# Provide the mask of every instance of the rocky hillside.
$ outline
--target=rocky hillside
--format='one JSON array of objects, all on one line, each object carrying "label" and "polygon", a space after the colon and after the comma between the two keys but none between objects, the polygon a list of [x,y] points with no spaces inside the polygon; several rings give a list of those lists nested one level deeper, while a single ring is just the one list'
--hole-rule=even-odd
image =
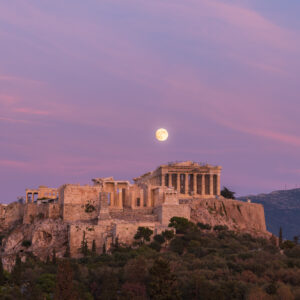
[{"label": "rocky hillside", "polygon": [[245,197],[241,197],[238,199],[245,201],[250,198],[252,202],[263,204],[265,209],[265,213],[267,228],[269,231],[277,235],[278,235],[280,226],[283,228],[283,234],[285,238],[292,240],[294,236],[300,235],[300,189],[292,189],[290,190],[285,190],[275,191],[271,193],[267,194],[251,195]]}]

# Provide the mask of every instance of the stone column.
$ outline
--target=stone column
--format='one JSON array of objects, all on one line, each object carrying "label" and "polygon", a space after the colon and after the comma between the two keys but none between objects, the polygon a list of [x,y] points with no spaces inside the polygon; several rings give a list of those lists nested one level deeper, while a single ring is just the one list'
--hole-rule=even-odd
[{"label": "stone column", "polygon": [[205,195],[205,174],[202,174],[201,179],[202,183],[201,181],[201,195]]},{"label": "stone column", "polygon": [[186,195],[189,194],[189,179],[188,181],[189,177],[189,174],[185,174],[185,193]]},{"label": "stone column", "polygon": [[193,175],[193,187],[194,195],[197,195],[197,175],[195,172]]},{"label": "stone column", "polygon": [[31,202],[34,203],[34,192],[32,192],[32,197]]},{"label": "stone column", "polygon": [[[152,195],[152,191],[151,193],[152,189],[151,186],[148,186],[148,190],[146,194],[147,196],[147,207],[151,207],[154,200],[155,199],[151,199]],[[143,197],[141,197],[141,205],[143,208],[144,204],[144,200],[145,202],[144,196],[145,196],[143,192]]]},{"label": "stone column", "polygon": [[28,192],[26,192],[26,205],[28,202]]},{"label": "stone column", "polygon": [[115,182],[114,183],[114,189],[112,195],[113,193],[113,200],[111,200],[111,206],[113,207],[117,207],[118,200],[117,195],[118,197],[117,192],[117,186]]},{"label": "stone column", "polygon": [[209,181],[209,194],[212,195],[213,195],[213,174],[210,174]]},{"label": "stone column", "polygon": [[177,189],[179,195],[180,193],[180,173],[178,173],[177,176]]},{"label": "stone column", "polygon": [[165,185],[165,174],[162,173],[160,176],[161,176],[161,186],[164,187]]},{"label": "stone column", "polygon": [[118,204],[118,208],[123,208],[123,188],[119,188],[119,198],[118,196],[119,199]]},{"label": "stone column", "polygon": [[168,187],[171,188],[172,186],[172,174],[170,174],[168,175],[169,179],[169,183]]},{"label": "stone column", "polygon": [[217,195],[221,195],[221,187],[220,178],[220,174],[218,174],[217,177]]}]

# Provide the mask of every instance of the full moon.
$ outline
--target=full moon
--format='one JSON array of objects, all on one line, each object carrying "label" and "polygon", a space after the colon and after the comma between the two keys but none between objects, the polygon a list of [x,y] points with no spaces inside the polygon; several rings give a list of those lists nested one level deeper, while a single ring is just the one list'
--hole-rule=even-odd
[{"label": "full moon", "polygon": [[162,128],[161,128],[157,130],[156,133],[156,139],[159,141],[166,141],[168,138],[168,131],[166,129]]}]

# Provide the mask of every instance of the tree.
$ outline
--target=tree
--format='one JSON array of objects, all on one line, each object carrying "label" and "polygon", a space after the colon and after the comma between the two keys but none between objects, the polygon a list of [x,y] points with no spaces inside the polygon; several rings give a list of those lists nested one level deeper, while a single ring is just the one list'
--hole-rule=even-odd
[{"label": "tree", "polygon": [[279,247],[283,246],[282,245],[283,239],[282,227],[280,227],[279,232]]},{"label": "tree", "polygon": [[225,197],[223,198],[231,199],[235,199],[235,192],[234,192],[230,190],[226,187],[224,186],[221,192],[221,196]]},{"label": "tree", "polygon": [[71,300],[76,299],[73,290],[73,274],[71,266],[69,260],[64,260],[59,263],[57,273],[56,287],[55,290],[54,300]]},{"label": "tree", "polygon": [[5,280],[4,270],[2,262],[2,258],[0,256],[0,286],[4,284]]},{"label": "tree", "polygon": [[175,228],[177,233],[186,233],[190,228],[194,227],[194,224],[189,221],[188,219],[181,217],[177,217],[175,216],[170,219],[169,227],[173,227]]},{"label": "tree", "polygon": [[148,289],[149,295],[151,299],[163,300],[176,299],[180,299],[178,285],[176,276],[171,272],[170,266],[167,261],[160,259],[156,259],[152,267],[149,271],[149,278]]},{"label": "tree", "polygon": [[70,258],[71,254],[70,253],[70,246],[68,241],[66,249],[64,256],[66,258]]},{"label": "tree", "polygon": [[299,236],[294,236],[293,240],[296,246],[297,245],[298,245],[299,240]]},{"label": "tree", "polygon": [[104,243],[102,247],[102,254],[106,254],[106,244]]},{"label": "tree", "polygon": [[154,240],[160,244],[163,244],[165,241],[165,239],[163,235],[155,235],[154,238]]},{"label": "tree", "polygon": [[92,255],[96,255],[96,245],[95,240],[93,240],[92,245],[92,250],[91,248]]},{"label": "tree", "polygon": [[174,238],[174,234],[175,235],[173,230],[166,230],[162,232],[162,236],[167,240],[169,241]]},{"label": "tree", "polygon": [[53,248],[52,257],[52,264],[55,265],[56,265],[56,252],[55,248]]},{"label": "tree", "polygon": [[153,230],[149,229],[151,228],[145,227],[138,227],[137,233],[135,234],[134,239],[139,240],[141,240],[143,245],[145,242],[146,241],[150,241],[150,238],[153,233]]},{"label": "tree", "polygon": [[80,247],[81,252],[84,256],[85,258],[88,254],[88,246],[87,241],[85,237],[85,230],[83,233],[83,238],[81,244],[81,249]]}]

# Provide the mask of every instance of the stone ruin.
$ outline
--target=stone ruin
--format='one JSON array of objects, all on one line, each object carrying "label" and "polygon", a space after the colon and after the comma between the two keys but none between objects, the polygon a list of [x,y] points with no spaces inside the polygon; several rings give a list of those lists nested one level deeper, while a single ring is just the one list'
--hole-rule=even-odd
[{"label": "stone ruin", "polygon": [[[67,226],[67,237],[72,257],[81,257],[80,248],[84,238],[88,244],[90,249],[94,240],[95,241],[97,252],[101,254],[104,244],[107,250],[118,239],[119,244],[131,244],[138,227],[143,226],[151,228],[156,235],[167,229],[170,219],[174,216],[182,217],[196,221],[201,217],[194,205],[205,207],[213,203],[216,208],[216,202],[223,198],[220,195],[220,181],[221,167],[189,161],[165,164],[152,171],[135,178],[133,184],[128,181],[116,180],[112,177],[92,179],[93,184],[82,186],[78,184],[65,184],[57,189],[41,186],[37,189],[26,189],[26,202],[23,206],[23,224],[32,224],[38,219],[58,219]],[[259,221],[251,219],[252,209],[257,210],[258,204],[243,203],[251,208],[245,209],[245,216],[249,216],[249,221],[254,227],[259,226],[259,230],[266,231],[264,217]],[[233,208],[235,204],[229,204],[233,207],[227,207],[228,212],[231,208],[236,219],[238,219],[241,207]],[[221,209],[226,209],[224,204],[217,203]],[[258,210],[263,210],[262,205]],[[198,219],[194,220],[195,215]]]}]

